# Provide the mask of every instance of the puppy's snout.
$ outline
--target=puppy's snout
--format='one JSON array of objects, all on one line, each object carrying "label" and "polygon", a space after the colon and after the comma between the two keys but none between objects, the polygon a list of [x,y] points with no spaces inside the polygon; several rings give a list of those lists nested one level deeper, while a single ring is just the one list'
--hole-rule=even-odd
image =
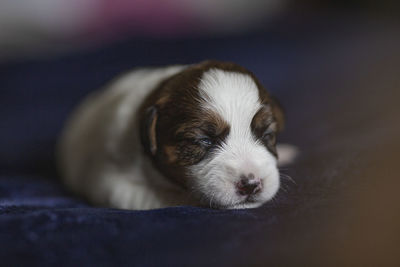
[{"label": "puppy's snout", "polygon": [[237,184],[237,189],[239,194],[244,195],[252,195],[256,194],[260,192],[262,188],[262,184],[260,179],[259,178],[255,178],[254,174],[251,173],[247,175],[242,175],[240,176],[240,180]]}]

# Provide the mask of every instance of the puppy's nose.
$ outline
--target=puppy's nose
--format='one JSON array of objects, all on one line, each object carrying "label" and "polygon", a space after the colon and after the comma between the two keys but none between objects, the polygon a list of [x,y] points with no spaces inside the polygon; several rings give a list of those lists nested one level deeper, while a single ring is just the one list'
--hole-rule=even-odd
[{"label": "puppy's nose", "polygon": [[240,180],[237,184],[237,189],[239,194],[244,195],[252,195],[256,194],[261,191],[262,187],[262,184],[260,179],[259,178],[255,178],[254,174],[251,173],[247,175],[242,175],[240,176]]}]

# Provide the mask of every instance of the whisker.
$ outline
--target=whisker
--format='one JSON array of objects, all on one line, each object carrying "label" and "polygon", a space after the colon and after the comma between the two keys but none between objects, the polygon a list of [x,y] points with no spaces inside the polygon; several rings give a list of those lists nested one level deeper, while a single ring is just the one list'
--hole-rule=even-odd
[{"label": "whisker", "polygon": [[281,190],[282,190],[286,193],[288,193],[287,187],[286,189],[283,184],[282,186],[281,184]]},{"label": "whisker", "polygon": [[286,171],[290,169],[288,168],[282,167],[278,167],[278,170],[281,171]]},{"label": "whisker", "polygon": [[279,206],[278,205],[277,201],[276,196],[273,196],[270,200],[271,204],[275,207]]},{"label": "whisker", "polygon": [[212,196],[211,196],[209,204],[210,208],[212,208],[212,202],[216,193],[217,192],[213,192]]},{"label": "whisker", "polygon": [[283,178],[284,178],[290,181],[294,184],[297,185],[297,184],[292,177],[286,174],[282,173],[280,173],[280,177]]}]

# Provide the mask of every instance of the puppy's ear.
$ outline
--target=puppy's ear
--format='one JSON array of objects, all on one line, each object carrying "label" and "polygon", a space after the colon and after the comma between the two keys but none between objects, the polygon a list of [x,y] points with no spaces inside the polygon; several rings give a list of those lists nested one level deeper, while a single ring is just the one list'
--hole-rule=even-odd
[{"label": "puppy's ear", "polygon": [[158,112],[157,107],[153,106],[151,106],[146,110],[143,118],[141,124],[141,139],[144,147],[147,152],[154,156],[156,154],[157,150],[157,143],[156,128],[158,116]]},{"label": "puppy's ear", "polygon": [[283,108],[279,101],[274,96],[270,96],[270,102],[272,107],[272,111],[277,122],[278,126],[278,132],[279,132],[283,131],[285,124],[285,113]]}]

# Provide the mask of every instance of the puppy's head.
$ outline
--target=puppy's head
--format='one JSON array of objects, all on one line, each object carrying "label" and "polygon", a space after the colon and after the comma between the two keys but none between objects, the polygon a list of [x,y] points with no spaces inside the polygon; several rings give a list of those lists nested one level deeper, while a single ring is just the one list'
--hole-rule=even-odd
[{"label": "puppy's head", "polygon": [[283,116],[280,106],[271,98],[252,73],[235,64],[207,61],[190,67],[164,81],[149,97],[142,107],[141,136],[145,149],[158,169],[167,177],[191,191],[201,203],[220,208],[249,208],[259,206],[274,196],[279,187],[279,175],[277,167],[276,134],[283,128]]}]

